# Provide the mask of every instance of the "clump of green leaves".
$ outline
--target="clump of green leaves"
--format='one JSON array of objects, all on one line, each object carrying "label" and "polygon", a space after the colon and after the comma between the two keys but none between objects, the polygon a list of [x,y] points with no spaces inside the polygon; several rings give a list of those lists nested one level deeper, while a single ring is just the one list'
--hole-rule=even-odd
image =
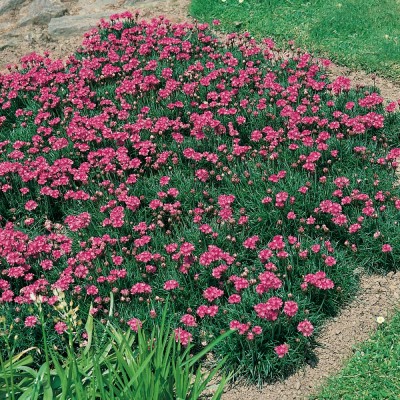
[{"label": "clump of green leaves", "polygon": [[[1,357],[0,380],[0,397],[22,400],[51,399],[100,399],[104,400],[181,399],[196,400],[209,386],[211,381],[217,377],[226,359],[221,360],[207,371],[198,363],[221,341],[233,332],[229,330],[194,355],[191,342],[184,348],[175,339],[170,324],[166,322],[168,304],[166,304],[161,325],[155,325],[149,335],[140,328],[137,333],[130,330],[125,331],[110,324],[103,325],[94,321],[89,313],[86,325],[87,339],[84,346],[74,352],[73,343],[69,342],[65,349],[54,349],[44,346],[47,353],[46,362],[35,368],[34,359],[29,353],[36,348],[30,348],[18,354],[13,354],[13,349],[9,346],[9,357],[6,361]],[[231,377],[223,375],[218,385],[214,385],[212,400],[220,399],[225,385]],[[71,337],[70,327],[66,334]]]}]

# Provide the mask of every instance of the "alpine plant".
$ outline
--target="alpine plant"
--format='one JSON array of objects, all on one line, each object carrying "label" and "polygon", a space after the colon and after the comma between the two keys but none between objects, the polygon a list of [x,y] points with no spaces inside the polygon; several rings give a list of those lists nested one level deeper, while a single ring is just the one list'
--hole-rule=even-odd
[{"label": "alpine plant", "polygon": [[[395,172],[400,155],[398,102],[386,104],[375,88],[351,88],[349,79],[342,76],[330,82],[325,71],[329,60],[315,60],[311,55],[295,51],[291,57],[283,57],[270,38],[258,43],[248,34],[230,34],[222,39],[215,38],[207,24],[191,23],[173,24],[163,17],[141,22],[134,13],[127,12],[113,16],[85,34],[81,47],[65,61],[33,53],[21,58],[21,63],[0,76],[0,308],[14,332],[20,332],[20,349],[40,343],[40,323],[32,303],[39,301],[52,322],[48,340],[59,344],[67,325],[58,318],[59,293],[102,322],[111,321],[133,330],[148,329],[160,318],[163,302],[170,296],[170,315],[175,339],[185,346],[192,341],[197,350],[229,328],[237,331],[215,348],[215,357],[228,356],[227,365],[253,381],[268,381],[291,371],[310,358],[321,323],[351,297],[357,286],[356,267],[372,271],[394,270],[400,263],[400,199]],[[76,334],[87,337],[83,324],[76,323]],[[110,307],[110,292],[116,302]]]}]

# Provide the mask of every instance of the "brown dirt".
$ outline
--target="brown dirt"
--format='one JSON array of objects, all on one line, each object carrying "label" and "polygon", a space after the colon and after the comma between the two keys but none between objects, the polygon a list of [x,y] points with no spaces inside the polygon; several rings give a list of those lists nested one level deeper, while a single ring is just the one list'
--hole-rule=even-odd
[{"label": "brown dirt", "polygon": [[[356,299],[343,310],[340,314],[325,325],[318,336],[318,342],[322,345],[315,350],[318,361],[317,365],[313,368],[308,365],[286,380],[275,384],[266,386],[260,391],[254,386],[240,386],[228,388],[223,396],[223,400],[247,400],[274,399],[285,400],[305,399],[312,394],[317,392],[319,387],[327,377],[339,372],[348,358],[352,356],[354,346],[362,341],[366,340],[377,327],[376,318],[382,316],[389,320],[396,307],[400,305],[400,273],[390,273],[386,276],[362,276],[359,294]],[[15,49],[6,48],[0,52],[0,70],[4,70],[6,64],[17,64],[21,56],[34,51],[40,53],[48,49],[52,58],[63,58],[75,48],[81,44],[82,37],[72,37],[62,40],[52,40],[41,28],[23,28],[25,40]],[[135,7],[125,7],[130,10],[141,9],[141,17],[147,19],[160,15],[164,15],[173,22],[181,22],[189,19],[188,10],[189,0],[162,0],[156,1],[148,0],[143,3],[139,1]],[[354,71],[332,64],[329,70],[330,77],[334,78],[340,75],[350,76],[354,86],[374,86],[379,87],[384,98],[389,101],[400,99],[400,86],[379,77],[375,77],[359,71]],[[9,14],[6,19],[0,16],[0,36],[1,34],[1,24],[18,17],[14,14]],[[80,10],[71,6],[70,13],[75,14]]]},{"label": "brown dirt", "polygon": [[375,87],[379,88],[381,95],[388,101],[395,101],[400,100],[400,85],[392,82],[386,79],[373,74],[368,74],[364,71],[354,70],[341,66],[332,63],[328,70],[330,78],[335,78],[339,76],[346,76],[350,78],[352,82],[353,87],[360,86],[364,86]]},{"label": "brown dirt", "polygon": [[[10,47],[0,50],[0,72],[5,72],[7,64],[18,64],[21,57],[27,54],[34,52],[41,54],[46,50],[50,52],[50,57],[54,59],[66,59],[69,54],[82,43],[82,36],[73,36],[66,38],[54,39],[49,36],[46,28],[36,26],[18,27],[14,24],[19,19],[17,11],[12,11],[0,16],[0,38],[16,38],[19,40],[18,47]],[[189,19],[188,10],[190,0],[138,0],[136,6],[123,7],[125,0],[116,0],[113,6],[107,8],[111,10],[119,10],[123,9],[132,11],[140,10],[140,19],[150,19],[157,16],[164,15],[171,21],[176,23],[185,21]],[[68,15],[77,15],[82,9],[72,0],[61,0],[68,8]],[[94,1],[88,0],[88,4]],[[11,24],[11,33],[10,30],[10,22]]]}]

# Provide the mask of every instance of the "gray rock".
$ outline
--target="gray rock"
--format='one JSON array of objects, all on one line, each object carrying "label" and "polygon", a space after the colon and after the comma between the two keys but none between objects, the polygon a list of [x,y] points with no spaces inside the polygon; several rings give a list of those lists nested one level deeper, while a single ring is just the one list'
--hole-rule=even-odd
[{"label": "gray rock", "polygon": [[81,9],[80,14],[86,13],[90,14],[93,13],[104,12],[105,10],[118,8],[121,2],[121,0],[120,1],[116,0],[78,0],[77,5],[80,9]]},{"label": "gray rock", "polygon": [[65,36],[63,37],[81,35],[96,26],[102,18],[107,19],[114,13],[123,12],[118,10],[119,11],[114,11],[98,13],[94,13],[90,15],[65,16],[58,18],[52,18],[48,26],[48,33],[53,37]]},{"label": "gray rock", "polygon": [[21,5],[26,1],[24,0],[0,0],[0,14],[1,14],[10,10],[16,9],[16,8]]},{"label": "gray rock", "polygon": [[[109,7],[110,6],[114,6],[116,2],[116,0],[95,0],[95,2],[91,5],[90,6],[98,7],[103,8]],[[87,4],[87,1],[86,2]]]},{"label": "gray rock", "polygon": [[8,22],[2,22],[4,23],[0,23],[0,32],[8,31],[12,27],[12,23]]},{"label": "gray rock", "polygon": [[17,47],[20,43],[20,41],[14,38],[8,38],[10,39],[1,40],[0,43],[0,51],[5,49],[8,48],[13,47]]},{"label": "gray rock", "polygon": [[19,22],[19,26],[25,26],[31,24],[41,25],[45,25],[49,23],[52,18],[57,17],[64,15],[67,9],[64,5],[57,0],[34,0],[29,6],[26,11],[28,14],[21,18]]},{"label": "gray rock", "polygon": [[152,3],[161,3],[166,1],[164,0],[126,0],[124,4],[124,6],[133,6],[138,5],[142,6],[144,2],[146,5],[147,3],[151,4]]}]

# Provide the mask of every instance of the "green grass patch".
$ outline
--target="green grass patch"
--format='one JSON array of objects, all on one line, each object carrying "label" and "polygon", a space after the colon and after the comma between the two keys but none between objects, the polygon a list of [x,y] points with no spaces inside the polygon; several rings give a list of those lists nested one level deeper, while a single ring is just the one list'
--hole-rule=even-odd
[{"label": "green grass patch", "polygon": [[294,40],[296,45],[314,53],[319,56],[327,57],[340,64],[355,68],[361,68],[369,72],[375,72],[387,78],[400,82],[400,19],[400,2],[396,0],[363,0],[340,1],[334,0],[315,1],[287,0],[245,0],[241,3],[237,0],[192,0],[190,11],[198,20],[210,22],[214,19],[220,19],[222,23],[220,27],[223,31],[229,32],[236,31],[248,31],[257,38],[270,37],[274,38],[279,45],[285,45],[288,40]]},{"label": "green grass patch", "polygon": [[330,378],[327,384],[324,388],[321,393],[313,398],[321,400],[326,399],[360,400],[375,399],[397,399],[400,392],[400,313],[398,312],[389,323],[384,322],[370,339],[357,347],[354,356],[350,359],[345,367],[337,376]]}]

